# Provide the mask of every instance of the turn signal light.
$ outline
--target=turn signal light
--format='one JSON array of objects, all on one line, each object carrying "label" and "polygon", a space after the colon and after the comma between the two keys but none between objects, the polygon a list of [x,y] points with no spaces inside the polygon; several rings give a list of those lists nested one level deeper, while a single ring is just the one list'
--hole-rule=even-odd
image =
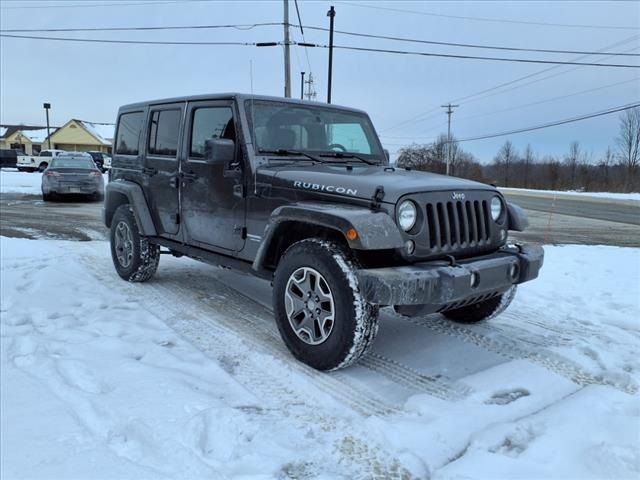
[{"label": "turn signal light", "polygon": [[48,177],[55,176],[60,176],[60,174],[58,172],[54,171],[47,171],[46,174],[46,176],[50,176]]},{"label": "turn signal light", "polygon": [[358,234],[356,230],[353,228],[349,228],[346,233],[346,237],[349,241],[353,241],[357,239],[358,238]]}]

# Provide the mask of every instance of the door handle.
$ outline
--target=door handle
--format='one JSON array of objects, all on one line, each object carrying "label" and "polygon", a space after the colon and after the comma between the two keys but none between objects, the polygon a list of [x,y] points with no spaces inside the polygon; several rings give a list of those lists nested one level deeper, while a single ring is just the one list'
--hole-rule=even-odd
[{"label": "door handle", "polygon": [[181,174],[180,174],[183,179],[190,180],[194,180],[199,176],[193,172],[181,172]]},{"label": "door handle", "polygon": [[142,171],[144,175],[152,176],[158,173],[158,170],[154,168],[150,167],[144,167]]}]

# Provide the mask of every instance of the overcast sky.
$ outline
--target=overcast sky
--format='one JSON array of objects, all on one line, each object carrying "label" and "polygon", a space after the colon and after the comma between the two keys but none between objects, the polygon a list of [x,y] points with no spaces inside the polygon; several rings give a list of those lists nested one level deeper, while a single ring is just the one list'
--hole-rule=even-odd
[{"label": "overcast sky", "polygon": [[[426,142],[446,131],[446,115],[440,105],[453,101],[460,105],[452,116],[452,132],[459,138],[479,136],[578,116],[640,100],[640,69],[541,65],[338,50],[334,51],[333,103],[360,108],[369,112],[385,146],[393,152],[407,144]],[[283,47],[242,46],[176,46],[100,44],[1,38],[0,43],[0,123],[44,124],[43,101],[52,103],[51,123],[59,126],[71,118],[100,122],[114,122],[119,105],[147,99],[230,91],[251,92],[250,60],[253,64],[253,87],[254,93],[283,96]],[[434,41],[527,48],[640,53],[640,2],[446,2],[318,1],[298,0],[303,24],[328,28],[327,10],[331,4],[336,8],[335,29]],[[243,24],[283,21],[283,1],[149,1],[136,0],[62,1],[1,1],[0,24],[2,29]],[[578,140],[583,148],[598,158],[618,133],[618,114],[614,114],[558,127],[493,139],[465,142],[462,146],[483,161],[490,161],[507,137],[522,151],[529,142],[538,154],[565,154],[571,141]],[[266,42],[283,40],[282,25],[241,30],[232,29],[136,32],[36,33],[32,35],[111,39]],[[334,44],[447,54],[575,61],[580,55],[503,51],[450,47],[353,37],[336,34]],[[300,94],[300,71],[313,72],[319,101],[326,101],[328,49],[291,47],[293,96]],[[591,55],[578,61],[640,65],[640,58]],[[306,29],[306,42],[328,44],[328,33]],[[479,96],[463,98],[547,69],[544,73]],[[294,2],[290,0],[290,22],[297,23]],[[292,40],[302,41],[299,28],[291,28]]]}]

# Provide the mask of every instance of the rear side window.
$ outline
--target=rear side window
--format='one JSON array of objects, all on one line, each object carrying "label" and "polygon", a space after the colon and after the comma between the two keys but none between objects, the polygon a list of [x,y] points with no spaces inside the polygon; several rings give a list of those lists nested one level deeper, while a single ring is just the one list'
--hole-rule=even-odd
[{"label": "rear side window", "polygon": [[143,112],[134,112],[121,115],[119,121],[117,129],[116,148],[116,153],[124,155],[138,155],[138,149],[139,139],[143,118]]},{"label": "rear side window", "polygon": [[149,133],[148,153],[152,155],[176,156],[177,152],[181,113],[179,109],[174,110],[164,110],[152,112]]},{"label": "rear side window", "polygon": [[52,156],[52,152],[48,151],[44,151],[46,152],[42,152],[41,151],[40,156],[45,157],[50,157]]}]

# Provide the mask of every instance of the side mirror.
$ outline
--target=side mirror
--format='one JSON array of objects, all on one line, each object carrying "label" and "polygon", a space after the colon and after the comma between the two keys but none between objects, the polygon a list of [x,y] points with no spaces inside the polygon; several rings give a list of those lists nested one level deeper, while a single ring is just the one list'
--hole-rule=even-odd
[{"label": "side mirror", "polygon": [[235,145],[233,140],[218,138],[208,139],[205,142],[205,159],[208,163],[217,164],[230,164],[235,158]]}]

